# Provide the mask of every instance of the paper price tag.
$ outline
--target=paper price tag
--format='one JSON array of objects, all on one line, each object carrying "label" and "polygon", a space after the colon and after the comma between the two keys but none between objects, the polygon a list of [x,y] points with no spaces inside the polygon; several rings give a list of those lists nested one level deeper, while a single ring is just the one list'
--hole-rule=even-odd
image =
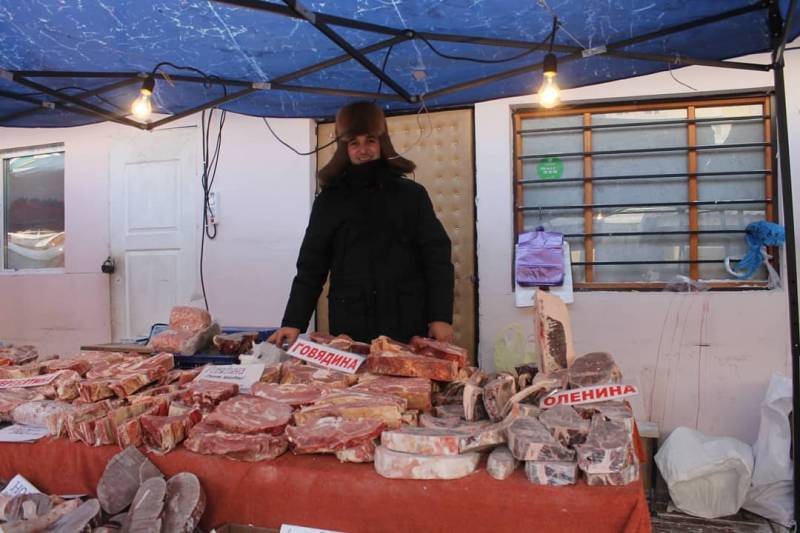
[{"label": "paper price tag", "polygon": [[11,497],[23,494],[36,494],[41,492],[25,478],[21,475],[18,474],[11,480],[0,494],[7,497]]},{"label": "paper price tag", "polygon": [[313,342],[304,337],[300,337],[289,349],[287,353],[292,356],[328,369],[352,374],[356,372],[360,365],[364,362],[365,357],[345,351],[332,348],[326,345]]},{"label": "paper price tag", "polygon": [[278,533],[344,533],[342,532],[313,528],[306,527],[288,524],[283,524],[280,529]]},{"label": "paper price tag", "polygon": [[22,388],[42,386],[51,383],[60,373],[59,371],[54,373],[26,378],[22,378],[0,379],[0,389],[15,388]]},{"label": "paper price tag", "polygon": [[223,365],[206,367],[200,374],[197,379],[237,384],[241,392],[249,393],[251,385],[260,380],[265,367],[264,363],[253,363],[255,364],[233,365]]},{"label": "paper price tag", "polygon": [[49,434],[48,430],[44,428],[15,424],[0,430],[0,442],[33,442],[42,438]]}]

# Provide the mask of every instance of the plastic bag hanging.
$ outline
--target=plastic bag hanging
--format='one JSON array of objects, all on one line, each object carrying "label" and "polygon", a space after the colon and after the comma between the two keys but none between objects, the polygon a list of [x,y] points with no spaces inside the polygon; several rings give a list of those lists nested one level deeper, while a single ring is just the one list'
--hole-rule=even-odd
[{"label": "plastic bag hanging", "polygon": [[766,246],[781,246],[785,240],[785,230],[781,225],[763,221],[749,223],[745,230],[745,234],[748,250],[744,257],[738,261],[735,271],[731,264],[732,257],[726,257],[724,261],[727,272],[738,279],[750,279],[762,264],[766,265],[769,272],[769,282],[770,288],[777,286],[778,282],[777,274],[769,262],[770,256],[766,251]]},{"label": "plastic bag hanging", "polygon": [[543,227],[539,225],[534,232],[523,233],[519,235],[518,250],[516,261],[516,280],[519,285],[524,287],[541,286],[554,286],[561,285],[564,279],[563,240],[563,233],[545,231]]}]

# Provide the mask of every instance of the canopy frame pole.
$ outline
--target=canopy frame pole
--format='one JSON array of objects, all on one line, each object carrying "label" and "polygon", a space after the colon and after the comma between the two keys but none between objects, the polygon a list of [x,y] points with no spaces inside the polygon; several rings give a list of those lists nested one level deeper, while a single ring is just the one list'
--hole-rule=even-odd
[{"label": "canopy frame pole", "polygon": [[[763,1],[752,5],[721,13],[690,22],[680,24],[607,45],[605,47],[605,54],[611,52],[633,58],[634,53],[617,51],[617,49],[636,44],[652,39],[713,23],[761,9],[767,6]],[[428,100],[440,96],[490,83],[529,72],[538,70],[542,68],[543,62],[538,62],[534,64],[455,84],[424,95]],[[558,63],[562,64],[584,58],[583,51],[579,49],[568,55],[558,57]],[[734,61],[725,66],[733,68],[751,68],[750,66],[744,67],[736,67]],[[669,59],[669,62],[674,62],[675,57],[665,56],[662,60]],[[684,64],[692,64],[689,60],[684,59]],[[602,50],[598,54],[604,54]],[[772,68],[771,64],[767,69]]]},{"label": "canopy frame pole", "polygon": [[300,15],[330,40],[345,51],[354,59],[409,103],[414,103],[418,101],[418,97],[412,95],[396,82],[393,78],[389,76],[375,65],[342,37],[328,26],[322,19],[317,17],[315,13],[307,10],[296,0],[283,0],[288,7]]},{"label": "canopy frame pole", "polygon": [[78,98],[68,95],[60,93],[46,86],[42,85],[16,73],[12,73],[12,77],[13,81],[19,84],[36,90],[62,101],[67,102],[90,113],[111,121],[141,129],[146,127],[142,124],[128,119],[121,115],[110,112],[98,106],[85,102]]},{"label": "canopy frame pole", "polygon": [[776,110],[778,146],[778,154],[780,169],[783,217],[783,223],[785,230],[786,264],[786,287],[789,307],[790,351],[792,374],[792,431],[794,506],[794,518],[796,523],[800,523],[800,461],[798,461],[798,446],[800,442],[800,309],[798,305],[797,264],[794,221],[793,200],[787,115],[783,52],[785,48],[785,43],[796,6],[796,0],[790,0],[786,22],[782,20],[778,0],[770,0],[768,18],[767,22],[773,39],[773,64]]},{"label": "canopy frame pole", "polygon": [[[32,115],[50,107],[47,103],[51,104],[65,110],[74,112],[76,110],[69,104],[50,102],[37,101],[32,103],[37,103],[40,107],[34,109],[26,110],[10,114],[4,116],[0,116],[0,124],[26,116]],[[139,82],[138,78],[131,78],[81,93],[75,96],[80,99],[85,99],[118,89]],[[10,98],[16,97],[15,93],[10,93],[6,91],[0,91],[0,96],[6,95]],[[82,111],[76,114],[84,114]]]},{"label": "canopy frame pole", "polygon": [[257,91],[258,89],[251,86],[235,93],[227,94],[223,96],[177,113],[150,123],[145,123],[145,129],[152,130],[157,127],[170,123],[206,109],[217,106],[222,104],[245,96]]}]

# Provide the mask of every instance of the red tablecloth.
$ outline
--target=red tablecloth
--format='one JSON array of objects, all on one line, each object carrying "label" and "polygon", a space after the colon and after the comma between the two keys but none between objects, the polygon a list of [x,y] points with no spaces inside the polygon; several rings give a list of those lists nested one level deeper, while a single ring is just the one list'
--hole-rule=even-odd
[{"label": "red tablecloth", "polygon": [[[651,532],[648,508],[641,482],[622,487],[589,487],[583,481],[569,487],[543,487],[529,483],[520,469],[506,481],[493,480],[484,470],[459,480],[440,481],[390,480],[377,475],[371,464],[340,464],[334,456],[296,456],[288,453],[271,462],[246,463],[195,454],[180,448],[164,456],[149,455],[167,477],[182,471],[191,471],[199,477],[208,497],[208,506],[201,525],[206,528],[229,522],[275,527],[288,523],[348,532],[465,532],[469,531],[518,532]],[[8,479],[19,472],[44,492],[58,494],[95,493],[95,488],[108,459],[120,450],[115,445],[95,448],[61,439],[45,439],[34,444],[0,444],[0,477]]]}]

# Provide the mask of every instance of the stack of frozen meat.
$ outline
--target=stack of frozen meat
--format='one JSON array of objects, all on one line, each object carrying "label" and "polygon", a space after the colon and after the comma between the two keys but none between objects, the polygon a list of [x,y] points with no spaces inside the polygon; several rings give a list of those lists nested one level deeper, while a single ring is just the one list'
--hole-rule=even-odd
[{"label": "stack of frozen meat", "polygon": [[190,472],[181,472],[166,480],[158,468],[136,449],[130,447],[110,459],[97,486],[97,498],[83,500],[79,498],[68,499],[39,493],[27,493],[10,496],[0,495],[0,531],[7,533],[32,533],[42,531],[67,532],[90,531],[97,533],[112,533],[118,531],[139,531],[173,533],[195,531],[206,507],[206,496],[198,478]]}]

